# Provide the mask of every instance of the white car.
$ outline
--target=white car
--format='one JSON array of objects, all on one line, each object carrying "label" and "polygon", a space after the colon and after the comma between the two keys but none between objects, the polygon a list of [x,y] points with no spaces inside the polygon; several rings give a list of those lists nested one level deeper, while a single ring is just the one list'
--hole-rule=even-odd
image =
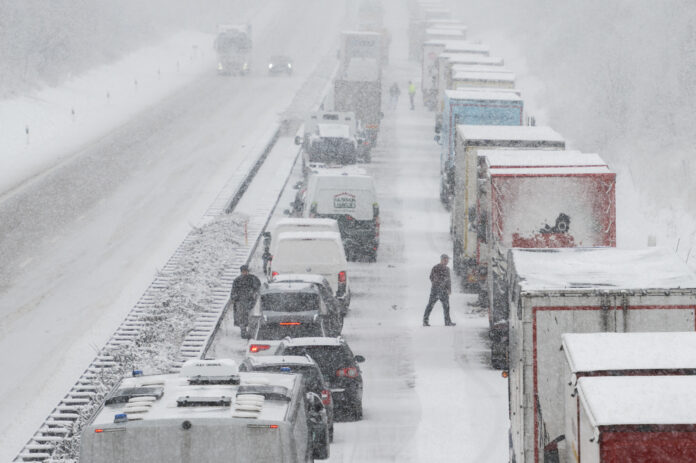
[{"label": "white car", "polygon": [[317,274],[323,276],[329,283],[336,298],[347,308],[350,303],[350,288],[347,270],[347,262],[340,234],[336,232],[284,232],[273,238],[273,244],[272,248],[274,251],[270,265],[270,270],[272,278],[280,274]]}]

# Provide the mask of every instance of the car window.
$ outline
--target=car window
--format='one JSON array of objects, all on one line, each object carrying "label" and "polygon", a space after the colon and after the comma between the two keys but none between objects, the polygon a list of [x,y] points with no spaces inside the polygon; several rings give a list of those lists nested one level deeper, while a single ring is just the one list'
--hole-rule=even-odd
[{"label": "car window", "polygon": [[286,312],[295,312],[319,310],[319,295],[315,293],[299,293],[270,293],[261,295],[261,306],[263,311]]},{"label": "car window", "polygon": [[338,369],[354,366],[354,360],[351,351],[343,346],[287,346],[283,351],[283,355],[309,355],[318,365],[322,373],[326,377],[333,377]]},{"label": "car window", "polygon": [[304,366],[296,365],[289,366],[285,365],[263,365],[265,366],[260,366],[254,369],[254,371],[301,373],[305,380],[306,390],[320,394],[324,387],[322,380],[319,376],[318,371],[314,366],[308,365]]}]

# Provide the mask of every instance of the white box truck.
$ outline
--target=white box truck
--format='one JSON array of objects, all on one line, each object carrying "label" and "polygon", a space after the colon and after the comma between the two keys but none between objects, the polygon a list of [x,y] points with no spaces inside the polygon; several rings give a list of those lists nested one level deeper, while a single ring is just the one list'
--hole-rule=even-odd
[{"label": "white box truck", "polygon": [[474,227],[477,197],[479,156],[492,149],[514,149],[561,150],[565,149],[565,142],[559,133],[547,126],[479,125],[458,125],[456,132],[454,158],[448,163],[445,158],[441,164],[443,170],[441,177],[445,183],[446,192],[452,196],[451,202],[452,220],[451,232],[453,239],[453,268],[458,274],[462,275],[466,284],[478,292],[480,276],[476,274],[476,261],[477,233]]},{"label": "white box truck", "polygon": [[560,460],[571,463],[605,461],[609,460],[589,456],[587,451],[582,452],[581,447],[590,445],[587,439],[580,436],[579,420],[583,404],[578,393],[578,381],[583,378],[626,376],[671,376],[696,375],[696,332],[654,332],[650,333],[567,333],[562,335],[562,349],[565,355],[564,373],[561,379],[564,385],[565,421],[566,425],[563,439],[559,439],[559,452],[565,447],[565,461],[560,454]]},{"label": "white box truck", "polygon": [[557,439],[565,433],[565,414],[563,374],[565,358],[560,348],[562,334],[589,332],[651,332],[694,331],[696,322],[696,275],[671,251],[659,248],[632,249],[600,248],[570,248],[566,249],[511,249],[508,254],[509,357],[510,439],[510,461],[521,463],[552,461],[557,451]]},{"label": "white box truck", "polygon": [[328,457],[328,421],[323,442],[313,441],[326,413],[313,395],[307,394],[301,375],[239,372],[233,360],[192,360],[184,364],[180,374],[141,376],[124,379],[109,396],[90,424],[84,428],[81,438],[80,461],[87,463],[151,463],[238,462],[297,463],[313,461],[317,456],[315,450],[325,449],[324,459]]}]

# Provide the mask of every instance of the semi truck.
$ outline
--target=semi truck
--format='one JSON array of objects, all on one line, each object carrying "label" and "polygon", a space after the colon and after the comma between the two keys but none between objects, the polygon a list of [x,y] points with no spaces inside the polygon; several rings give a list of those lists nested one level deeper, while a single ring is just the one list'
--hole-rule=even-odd
[{"label": "semi truck", "polygon": [[488,66],[491,70],[496,69],[503,69],[503,60],[500,58],[483,56],[479,54],[458,53],[443,53],[438,56],[438,68],[437,97],[437,110],[440,115],[443,111],[444,91],[453,88],[450,81],[451,77],[451,68],[456,65],[477,66]]},{"label": "semi truck", "polygon": [[602,248],[568,248],[564,249],[513,249],[508,252],[507,290],[509,313],[509,362],[510,462],[522,463],[554,461],[560,436],[565,434],[564,399],[564,352],[560,349],[562,334],[600,332],[693,332],[696,324],[696,275],[670,250],[656,248],[634,249]]},{"label": "semi truck", "polygon": [[426,40],[423,45],[421,68],[422,73],[421,78],[421,87],[423,102],[425,106],[432,110],[436,109],[437,99],[437,91],[439,79],[438,56],[442,53],[475,54],[485,56],[489,56],[489,47],[483,44],[465,41],[449,40]]},{"label": "semi truck", "polygon": [[334,81],[334,110],[344,112],[354,112],[364,135],[363,149],[367,161],[370,157],[369,152],[375,145],[378,137],[382,115],[381,104],[381,75],[380,60],[373,58],[353,58],[345,68],[339,73]]},{"label": "semi truck", "polygon": [[455,68],[451,70],[448,87],[453,89],[476,88],[492,88],[515,89],[515,74],[509,71],[503,70],[495,70]]},{"label": "semi truck", "polygon": [[408,35],[409,39],[409,59],[420,62],[422,58],[422,47],[423,43],[426,39],[426,30],[433,28],[438,29],[457,29],[466,34],[468,29],[466,25],[455,19],[432,19],[428,20],[422,19],[412,19],[409,23]]},{"label": "semi truck", "polygon": [[[510,149],[565,150],[565,140],[550,127],[542,126],[518,126],[508,125],[456,125],[454,155],[452,159],[443,158],[441,175],[444,193],[451,203],[451,232],[453,239],[453,269],[463,277],[466,286],[476,292],[480,291],[480,281],[486,276],[477,274],[476,269],[477,233],[474,227],[478,186],[478,176],[479,156],[492,149]],[[502,92],[509,97],[511,92]]]},{"label": "semi truck", "polygon": [[476,212],[469,226],[476,231],[477,241],[473,265],[468,268],[477,277],[482,304],[488,308],[489,334],[491,341],[491,360],[494,368],[505,368],[508,332],[506,278],[507,251],[511,248],[558,248],[588,246],[616,246],[615,193],[616,176],[600,156],[576,151],[545,151],[508,149],[485,151],[483,156],[479,156],[479,184],[474,201]]},{"label": "semi truck", "polygon": [[245,75],[250,72],[251,64],[252,42],[252,34],[251,25],[246,24],[242,25],[219,25],[217,35],[214,43],[214,47],[218,58],[218,74],[229,75]]},{"label": "semi truck", "polygon": [[348,72],[354,59],[358,59],[362,60],[369,59],[376,61],[381,77],[382,57],[383,53],[382,44],[382,34],[377,31],[341,31],[340,62],[338,73],[339,75]]},{"label": "semi truck", "polygon": [[[583,424],[583,435],[580,434],[581,426],[579,422],[581,416],[588,419],[597,416],[597,412],[588,409],[593,400],[581,402],[579,388],[589,394],[589,389],[578,386],[581,378],[636,376],[696,376],[696,332],[654,332],[648,333],[563,333],[561,348],[565,357],[564,372],[561,378],[564,387],[565,421],[565,434],[557,437],[559,460],[569,463],[611,461],[598,455],[607,451],[615,439],[600,439],[593,443],[589,440],[597,434],[586,430],[605,432],[617,431],[627,423],[615,421],[597,426]],[[654,455],[656,451],[663,451],[662,446],[653,446],[656,442],[651,439],[643,439],[645,434],[633,434],[632,446],[646,442],[648,455]],[[628,405],[635,409],[644,407],[643,397],[635,397]],[[655,460],[643,459],[630,459],[625,455],[619,461],[632,461],[649,462]],[[652,426],[657,424],[639,420],[641,425]],[[677,418],[681,413],[674,413],[668,420]],[[641,432],[654,432],[649,428]],[[690,459],[695,459],[696,455],[690,454]],[[680,459],[667,461],[685,461]]]}]

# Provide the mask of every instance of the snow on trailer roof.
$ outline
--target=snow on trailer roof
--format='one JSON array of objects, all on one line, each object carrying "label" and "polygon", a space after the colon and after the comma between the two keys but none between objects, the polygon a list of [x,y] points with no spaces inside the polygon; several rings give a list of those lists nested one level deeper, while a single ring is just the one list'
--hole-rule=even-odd
[{"label": "snow on trailer roof", "polygon": [[484,157],[486,163],[490,169],[503,168],[537,167],[541,166],[607,166],[607,164],[597,153],[585,153],[574,150],[526,150],[504,149],[492,149],[481,153],[480,156]]},{"label": "snow on trailer roof", "polygon": [[648,333],[566,333],[562,335],[562,345],[571,373],[608,371],[696,369],[696,332],[652,332]]},{"label": "snow on trailer roof", "polygon": [[438,56],[448,60],[454,64],[486,64],[500,66],[504,65],[504,59],[499,57],[483,56],[481,54],[471,53],[463,53],[443,52]]},{"label": "snow on trailer roof", "polygon": [[522,101],[522,99],[517,93],[508,91],[499,91],[493,88],[477,88],[475,89],[463,88],[456,90],[445,90],[445,93],[448,99],[488,101],[492,100],[501,101]]},{"label": "snow on trailer roof", "polygon": [[579,379],[577,388],[580,400],[585,405],[591,425],[595,427],[617,425],[685,425],[696,424],[696,376],[686,375],[684,376],[624,376],[584,377]]},{"label": "snow on trailer roof", "polygon": [[[115,415],[124,413],[129,416],[129,421],[153,421],[177,418],[201,418],[212,419],[219,418],[232,419],[236,401],[236,396],[240,386],[257,384],[279,386],[292,393],[300,376],[293,374],[239,372],[240,384],[207,384],[195,385],[189,384],[188,378],[183,373],[125,378],[116,392],[134,388],[141,388],[141,391],[134,400],[124,396],[124,401],[105,405],[95,418],[92,425],[97,426],[106,426],[114,423]],[[285,419],[289,404],[287,400],[265,400],[256,419],[281,421]],[[193,406],[178,406],[177,400],[186,397],[215,400],[224,397],[231,399],[231,403],[227,405]],[[156,391],[159,391],[159,398],[154,399]],[[148,396],[147,391],[152,391]]]},{"label": "snow on trailer roof", "polygon": [[468,145],[479,146],[501,145],[512,146],[527,146],[531,145],[546,146],[556,146],[561,149],[565,147],[565,142],[562,136],[548,126],[504,126],[482,125],[471,125],[457,124],[457,133],[465,140]]},{"label": "snow on trailer roof", "polygon": [[331,226],[337,223],[335,219],[321,218],[282,218],[276,222],[275,227],[286,226],[305,226],[318,225]]},{"label": "snow on trailer roof", "polygon": [[490,171],[490,175],[494,177],[567,177],[571,176],[602,175],[616,175],[606,166],[548,166],[544,167],[532,167],[510,168],[495,168]]},{"label": "snow on trailer roof", "polygon": [[492,72],[464,71],[457,71],[453,70],[452,75],[452,80],[462,80],[487,81],[514,82],[516,77],[514,73],[508,71]]},{"label": "snow on trailer roof", "polygon": [[431,39],[424,42],[424,45],[437,45],[444,46],[444,52],[457,52],[480,53],[489,54],[490,48],[486,45],[468,41],[444,39]]},{"label": "snow on trailer roof", "polygon": [[477,63],[473,64],[459,63],[453,63],[450,69],[454,72],[479,72],[502,73],[506,73],[513,74],[510,70],[504,66],[487,64]]},{"label": "snow on trailer roof", "polygon": [[451,37],[454,39],[466,36],[462,30],[455,28],[438,28],[432,27],[434,28],[429,28],[425,30],[426,35],[430,35],[447,36]]},{"label": "snow on trailer roof", "polygon": [[335,240],[338,235],[339,240],[341,235],[337,232],[331,231],[311,231],[293,231],[283,232],[278,235],[277,240],[316,240],[331,241]]},{"label": "snow on trailer roof", "polygon": [[609,248],[567,248],[565,249],[511,249],[511,253],[521,290],[527,292],[572,289],[598,291],[618,290],[679,289],[696,289],[696,276],[680,258],[669,250],[660,248],[631,249]]}]

